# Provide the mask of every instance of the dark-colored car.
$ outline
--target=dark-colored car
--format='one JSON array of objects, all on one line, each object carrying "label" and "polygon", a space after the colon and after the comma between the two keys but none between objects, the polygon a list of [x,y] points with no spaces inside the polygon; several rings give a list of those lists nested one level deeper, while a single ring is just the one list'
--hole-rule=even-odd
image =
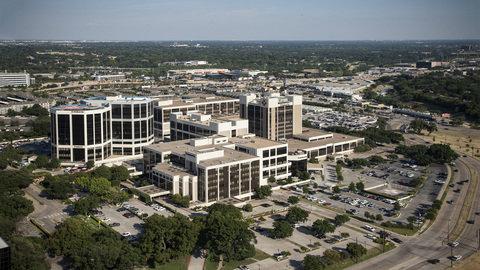
[{"label": "dark-colored car", "polygon": [[394,237],[396,238],[391,238],[392,241],[399,244],[403,243],[403,241],[398,238]]},{"label": "dark-colored car", "polygon": [[127,212],[129,213],[124,213],[123,216],[127,218],[131,218],[135,215],[134,214]]},{"label": "dark-colored car", "polygon": [[116,223],[118,222],[109,224],[110,227],[116,227],[120,226],[120,223]]},{"label": "dark-colored car", "polygon": [[467,223],[470,224],[474,224],[475,222],[475,220],[471,219],[472,220],[467,220]]},{"label": "dark-colored car", "polygon": [[440,260],[438,259],[430,259],[426,261],[432,264],[436,264],[440,262]]}]

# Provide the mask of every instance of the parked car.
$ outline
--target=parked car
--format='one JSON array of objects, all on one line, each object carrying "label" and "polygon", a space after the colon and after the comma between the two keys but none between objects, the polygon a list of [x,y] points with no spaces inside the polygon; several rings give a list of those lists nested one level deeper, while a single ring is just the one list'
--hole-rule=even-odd
[{"label": "parked car", "polygon": [[456,242],[452,242],[448,244],[450,246],[455,248],[456,247],[459,245],[459,242],[455,241]]},{"label": "parked car", "polygon": [[120,223],[114,222],[116,223],[112,223],[108,225],[111,227],[116,227],[120,226]]}]

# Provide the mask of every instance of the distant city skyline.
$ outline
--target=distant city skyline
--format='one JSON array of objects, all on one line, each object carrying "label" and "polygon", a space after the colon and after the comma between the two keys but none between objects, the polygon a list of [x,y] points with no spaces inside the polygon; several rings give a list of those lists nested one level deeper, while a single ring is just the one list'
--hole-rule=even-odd
[{"label": "distant city skyline", "polygon": [[408,0],[398,1],[376,0],[346,0],[342,1],[326,0],[306,0],[302,1],[266,0],[223,1],[219,0],[165,0],[161,1],[147,0],[142,1],[124,0],[86,0],[82,1],[62,0],[1,0],[0,5],[0,39],[81,40],[208,40],[419,40],[454,39],[480,39],[480,0]]}]

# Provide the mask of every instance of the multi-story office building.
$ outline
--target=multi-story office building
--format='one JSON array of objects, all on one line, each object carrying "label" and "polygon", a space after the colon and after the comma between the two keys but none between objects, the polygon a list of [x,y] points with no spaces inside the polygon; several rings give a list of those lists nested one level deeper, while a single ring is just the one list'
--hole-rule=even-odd
[{"label": "multi-story office building", "polygon": [[208,138],[184,140],[172,142],[155,144],[145,148],[144,157],[145,173],[147,173],[154,184],[174,194],[178,193],[207,204],[232,197],[239,198],[251,196],[254,189],[260,185],[260,157],[235,150],[233,145],[228,142],[228,138],[221,136],[208,137]]},{"label": "multi-story office building", "polygon": [[93,161],[98,164],[143,158],[143,147],[153,143],[153,104],[151,98],[141,97],[126,97],[117,96],[113,97],[97,97],[83,100],[77,105],[64,105],[51,108],[51,131],[52,156],[59,158],[64,165],[74,165]]},{"label": "multi-story office building", "polygon": [[171,141],[181,140],[185,139],[205,137],[215,135],[220,135],[230,137],[242,136],[248,133],[248,120],[238,118],[237,116],[217,117],[214,118],[210,115],[193,112],[188,112],[184,114],[181,112],[177,112],[170,115],[170,137]]},{"label": "multi-story office building", "polygon": [[30,86],[33,80],[28,73],[24,72],[25,73],[14,73],[0,72],[0,87],[11,86],[17,87],[18,86]]},{"label": "multi-story office building", "polygon": [[154,140],[153,127],[153,100],[147,97],[130,97],[114,96],[112,97],[98,97],[87,99],[83,101],[88,104],[109,106],[111,110],[112,142],[112,151],[114,155],[125,156],[136,156],[141,159],[142,151],[144,146],[152,144]]},{"label": "multi-story office building", "polygon": [[249,132],[268,139],[275,140],[285,140],[293,137],[293,135],[302,133],[302,97],[296,95],[282,96],[277,93],[270,93],[258,98],[255,94],[245,95],[240,97],[240,117],[249,120]]},{"label": "multi-story office building", "polygon": [[157,105],[154,108],[154,133],[157,140],[170,140],[170,114],[177,112],[181,112],[184,114],[191,111],[197,111],[197,112],[214,116],[223,115],[221,116],[238,114],[239,110],[239,104],[238,99],[215,96],[203,96],[199,97],[195,97],[186,99],[174,99],[158,101]]},{"label": "multi-story office building", "polygon": [[288,161],[288,145],[286,142],[282,142],[270,140],[250,134],[243,136],[229,138],[229,143],[233,143],[236,150],[260,157],[260,169],[261,173],[260,184],[262,186],[268,184],[268,180],[271,176],[276,179],[283,179],[288,178],[291,174],[289,169],[290,165]]},{"label": "multi-story office building", "polygon": [[0,269],[4,270],[8,270],[11,269],[11,252],[10,248],[6,242],[1,238],[0,239]]},{"label": "multi-story office building", "polygon": [[112,144],[111,133],[111,113],[109,107],[83,104],[77,105],[64,105],[55,107],[51,109],[51,135],[52,157],[57,157],[64,165],[73,164],[84,163],[90,160],[97,161],[103,161],[111,156],[111,148]]}]

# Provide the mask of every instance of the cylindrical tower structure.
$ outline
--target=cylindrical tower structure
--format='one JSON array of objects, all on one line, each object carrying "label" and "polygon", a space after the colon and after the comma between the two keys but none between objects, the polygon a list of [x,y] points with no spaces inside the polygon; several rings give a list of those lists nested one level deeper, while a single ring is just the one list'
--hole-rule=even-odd
[{"label": "cylindrical tower structure", "polygon": [[55,107],[51,109],[51,134],[52,156],[58,158],[64,165],[73,164],[82,164],[89,161],[102,161],[112,155],[111,112],[109,106],[94,106],[86,104],[79,105],[64,105]]}]

